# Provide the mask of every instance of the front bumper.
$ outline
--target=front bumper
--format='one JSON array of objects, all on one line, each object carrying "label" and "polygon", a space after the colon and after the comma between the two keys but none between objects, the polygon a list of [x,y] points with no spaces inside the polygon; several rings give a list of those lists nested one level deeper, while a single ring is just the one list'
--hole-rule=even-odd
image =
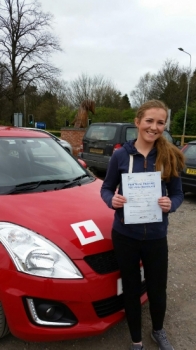
[{"label": "front bumper", "polygon": [[[6,253],[2,255],[4,248],[0,245],[0,257],[4,257],[3,267],[0,272],[0,297],[9,328],[12,334],[17,337],[27,341],[56,341],[91,336],[96,335],[103,332],[124,318],[124,313],[122,301],[122,295],[117,296],[117,281],[119,278],[119,271],[103,275],[100,275],[92,271],[83,260],[77,260],[77,265],[84,275],[84,279],[69,280],[53,279],[37,277],[22,273],[17,272],[12,262]],[[42,312],[45,305],[49,305],[47,310],[51,310],[50,305],[54,306],[58,312],[50,315],[44,319]],[[28,307],[29,300],[33,303],[38,320],[33,316],[32,311],[33,307]],[[140,300],[143,303],[148,300],[145,292]],[[60,317],[57,316],[60,311]],[[40,312],[40,304],[42,309]]]}]

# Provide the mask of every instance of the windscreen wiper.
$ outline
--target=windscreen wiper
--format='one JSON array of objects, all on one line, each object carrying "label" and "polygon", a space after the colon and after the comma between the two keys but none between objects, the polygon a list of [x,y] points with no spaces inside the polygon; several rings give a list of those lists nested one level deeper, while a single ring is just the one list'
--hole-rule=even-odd
[{"label": "windscreen wiper", "polygon": [[86,177],[90,177],[89,176],[88,174],[84,174],[82,175],[77,177],[71,180],[73,181],[80,180]]},{"label": "windscreen wiper", "polygon": [[69,183],[69,180],[43,180],[39,181],[36,181],[24,183],[19,184],[15,186],[10,190],[4,194],[14,194],[21,193],[26,191],[33,190],[37,188],[42,185],[52,184]]},{"label": "windscreen wiper", "polygon": [[74,186],[81,186],[81,184],[80,180],[81,180],[86,177],[90,177],[89,176],[88,174],[84,174],[82,175],[77,177],[64,184],[61,188],[62,189]]},{"label": "windscreen wiper", "polygon": [[51,184],[64,184],[58,188],[57,187],[58,190],[74,186],[81,186],[81,184],[80,180],[81,180],[86,177],[89,177],[88,173],[83,175],[79,176],[71,180],[65,180],[67,179],[62,180],[58,179],[50,180],[44,180],[29,182],[19,184],[13,187],[8,191],[5,193],[6,195],[13,194],[17,194],[22,193],[26,191],[30,191],[35,189],[39,187],[39,186]]}]

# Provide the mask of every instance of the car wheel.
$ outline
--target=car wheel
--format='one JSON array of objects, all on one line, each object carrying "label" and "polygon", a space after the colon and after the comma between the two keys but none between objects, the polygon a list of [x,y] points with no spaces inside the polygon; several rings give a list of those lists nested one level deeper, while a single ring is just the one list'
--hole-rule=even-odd
[{"label": "car wheel", "polygon": [[5,316],[2,306],[1,301],[0,304],[0,338],[2,338],[8,334],[10,333],[9,329]]}]

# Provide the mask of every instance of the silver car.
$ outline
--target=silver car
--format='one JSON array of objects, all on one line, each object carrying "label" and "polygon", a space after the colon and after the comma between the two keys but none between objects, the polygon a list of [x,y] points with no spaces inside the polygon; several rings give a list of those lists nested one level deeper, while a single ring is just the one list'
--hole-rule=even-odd
[{"label": "silver car", "polygon": [[25,127],[25,129],[29,129],[33,131],[36,131],[48,134],[49,135],[57,142],[67,151],[71,154],[73,155],[73,150],[71,144],[65,140],[59,138],[53,134],[45,130],[36,128]]}]

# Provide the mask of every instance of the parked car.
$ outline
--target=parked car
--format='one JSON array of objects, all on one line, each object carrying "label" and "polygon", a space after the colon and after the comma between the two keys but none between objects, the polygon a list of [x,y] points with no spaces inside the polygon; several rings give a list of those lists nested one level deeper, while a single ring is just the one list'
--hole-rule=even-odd
[{"label": "parked car", "polygon": [[83,162],[83,160],[78,158],[78,162],[85,168],[87,168],[87,164],[86,164],[84,160]]},{"label": "parked car", "polygon": [[[113,211],[107,207],[100,197],[101,180],[93,176],[72,156],[67,152],[46,133],[14,127],[0,127],[0,133],[0,252],[0,339],[10,331],[15,336],[27,341],[54,341],[99,334],[118,322],[124,317],[122,288],[120,275],[117,262],[115,258],[111,237],[111,229],[113,218]],[[141,265],[141,304],[147,300],[143,270]]]},{"label": "parked car", "polygon": [[71,144],[67,141],[59,138],[53,134],[43,129],[33,128],[26,127],[25,129],[31,129],[33,131],[37,131],[48,134],[49,135],[57,142],[66,150],[71,154],[73,154],[73,150]]},{"label": "parked car", "polygon": [[[83,159],[91,170],[96,173],[96,171],[106,171],[107,169],[108,163],[114,151],[122,146],[126,141],[137,138],[137,127],[132,123],[104,123],[100,122],[91,124],[86,131],[83,138],[81,147],[80,149],[79,158]],[[164,135],[170,142],[175,143],[175,141],[167,130],[165,130]],[[178,145],[178,143],[175,144]]]},{"label": "parked car", "polygon": [[186,192],[192,192],[196,193],[196,140],[195,140],[188,143],[182,148],[182,152],[184,153],[185,157],[185,162],[186,166],[185,167],[181,173],[182,183],[183,191]]}]

